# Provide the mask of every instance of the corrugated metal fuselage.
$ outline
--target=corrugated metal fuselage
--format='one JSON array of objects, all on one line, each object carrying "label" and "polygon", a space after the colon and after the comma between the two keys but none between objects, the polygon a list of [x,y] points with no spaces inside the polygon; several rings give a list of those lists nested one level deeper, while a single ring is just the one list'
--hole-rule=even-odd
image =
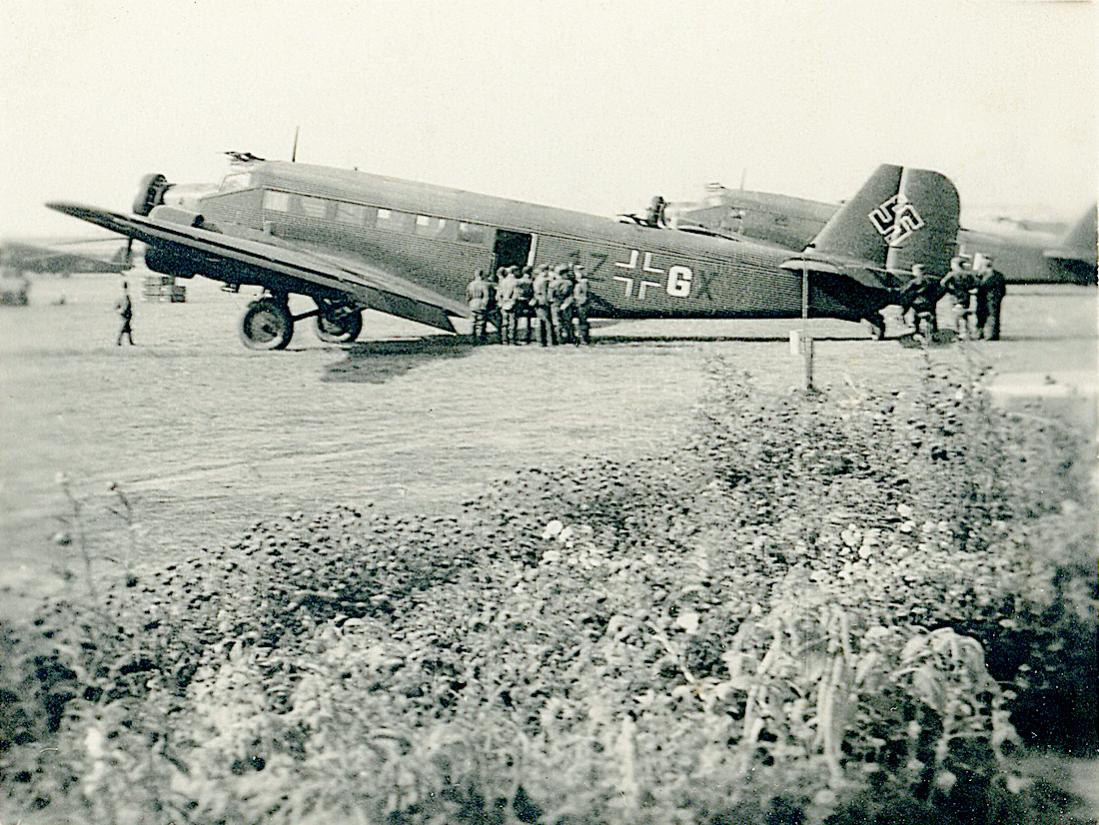
[{"label": "corrugated metal fuselage", "polygon": [[[628,224],[601,217],[370,174],[281,162],[263,162],[244,167],[250,175],[246,188],[209,195],[199,202],[204,216],[218,224],[239,224],[320,251],[355,257],[460,301],[475,269],[513,263],[582,263],[590,277],[593,314],[606,317],[798,317],[802,311],[801,275],[778,268],[794,251],[747,240],[729,240]],[[860,314],[828,291],[814,289],[811,295],[812,314],[854,319]]]}]

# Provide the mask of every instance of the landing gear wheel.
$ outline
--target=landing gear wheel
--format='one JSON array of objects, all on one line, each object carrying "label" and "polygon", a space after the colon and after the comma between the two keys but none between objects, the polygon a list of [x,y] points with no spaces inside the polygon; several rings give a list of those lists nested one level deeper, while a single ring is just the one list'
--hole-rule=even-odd
[{"label": "landing gear wheel", "polygon": [[293,319],[286,304],[272,298],[263,298],[250,303],[240,320],[239,329],[241,339],[245,346],[254,350],[282,350],[289,344],[293,334]]},{"label": "landing gear wheel", "polygon": [[362,332],[363,322],[361,310],[349,310],[339,313],[334,313],[327,315],[322,311],[315,317],[315,331],[318,338],[321,342],[336,344],[354,342]]}]

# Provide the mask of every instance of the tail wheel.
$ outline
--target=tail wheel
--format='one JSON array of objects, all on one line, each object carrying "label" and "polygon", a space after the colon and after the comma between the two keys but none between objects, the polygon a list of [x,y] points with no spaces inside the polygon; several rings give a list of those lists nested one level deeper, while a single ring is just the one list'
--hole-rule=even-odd
[{"label": "tail wheel", "polygon": [[885,320],[880,312],[864,319],[869,329],[872,340],[879,341],[884,339],[885,335]]},{"label": "tail wheel", "polygon": [[240,320],[239,329],[242,342],[251,350],[282,350],[289,344],[293,334],[293,319],[286,304],[272,298],[264,298],[250,303]]},{"label": "tail wheel", "polygon": [[325,314],[323,310],[315,317],[315,329],[318,339],[326,343],[350,343],[356,340],[362,331],[363,323],[361,310],[345,308]]}]

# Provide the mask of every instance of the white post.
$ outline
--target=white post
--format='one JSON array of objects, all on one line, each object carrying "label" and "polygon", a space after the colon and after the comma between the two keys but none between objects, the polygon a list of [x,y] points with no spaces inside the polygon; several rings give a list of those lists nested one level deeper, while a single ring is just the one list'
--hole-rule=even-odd
[{"label": "white post", "polygon": [[813,390],[813,340],[808,334],[809,294],[809,271],[807,263],[803,261],[802,276],[802,349],[804,361],[804,390]]}]

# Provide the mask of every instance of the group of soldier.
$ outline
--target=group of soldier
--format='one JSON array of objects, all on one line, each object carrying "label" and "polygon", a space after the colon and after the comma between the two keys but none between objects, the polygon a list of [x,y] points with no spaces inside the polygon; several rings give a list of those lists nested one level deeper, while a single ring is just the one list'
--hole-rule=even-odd
[{"label": "group of soldier", "polygon": [[959,256],[952,259],[949,273],[940,279],[926,272],[921,264],[912,265],[912,278],[900,292],[898,303],[905,314],[914,313],[913,322],[919,332],[925,325],[931,334],[938,329],[937,306],[941,298],[948,294],[952,297],[956,330],[961,336],[999,341],[1001,305],[1006,293],[1006,286],[1003,274],[994,268],[990,257],[980,255],[975,257],[973,269],[967,268],[965,259]]},{"label": "group of soldier", "polygon": [[544,347],[548,345],[590,343],[590,330],[588,321],[589,281],[582,266],[575,264],[561,264],[551,268],[548,263],[535,268],[530,265],[499,267],[494,274],[478,268],[466,291],[468,305],[473,319],[472,336],[475,344],[485,344],[489,323],[496,327],[498,343],[517,346],[520,342],[520,321],[525,320],[524,344],[532,344],[532,322],[536,322],[539,344]]}]

